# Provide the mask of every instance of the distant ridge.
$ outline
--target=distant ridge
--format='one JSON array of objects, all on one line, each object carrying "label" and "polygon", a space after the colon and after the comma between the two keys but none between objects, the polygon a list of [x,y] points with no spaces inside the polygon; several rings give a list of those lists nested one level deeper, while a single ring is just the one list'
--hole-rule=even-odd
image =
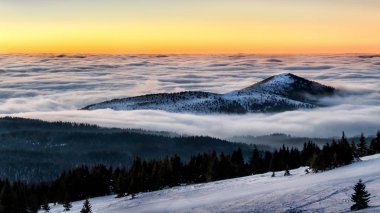
[{"label": "distant ridge", "polygon": [[109,108],[115,110],[161,110],[171,112],[181,112],[201,114],[220,113],[231,113],[236,114],[266,112],[280,112],[292,110],[316,108],[322,106],[319,102],[319,98],[334,95],[337,89],[294,75],[290,73],[285,73],[270,77],[243,89],[221,94],[197,91],[189,91],[174,93],[166,93],[152,94],[111,100],[86,106],[81,110],[87,110],[104,109]]}]

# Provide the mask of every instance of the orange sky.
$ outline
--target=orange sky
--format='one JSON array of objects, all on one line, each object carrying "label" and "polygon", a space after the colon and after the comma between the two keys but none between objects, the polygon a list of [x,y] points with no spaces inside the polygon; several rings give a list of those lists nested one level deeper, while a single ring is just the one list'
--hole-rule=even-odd
[{"label": "orange sky", "polygon": [[134,1],[112,0],[65,0],[61,1],[41,0],[0,0],[0,52],[5,53],[380,53],[380,0],[321,0],[317,1],[295,0],[192,0],[154,0]]}]

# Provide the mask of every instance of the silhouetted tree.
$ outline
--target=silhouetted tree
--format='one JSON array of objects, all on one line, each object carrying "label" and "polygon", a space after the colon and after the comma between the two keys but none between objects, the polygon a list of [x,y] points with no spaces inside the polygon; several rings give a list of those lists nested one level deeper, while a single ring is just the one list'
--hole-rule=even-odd
[{"label": "silhouetted tree", "polygon": [[352,140],[351,145],[350,144],[354,157],[354,158],[358,158],[359,156],[357,152],[357,147],[354,141],[355,140]]},{"label": "silhouetted tree", "polygon": [[261,158],[259,150],[258,150],[256,145],[255,145],[253,150],[252,153],[250,160],[250,168],[252,173],[255,174],[261,173],[266,170],[262,167],[264,166],[263,163],[264,163],[262,158]]},{"label": "silhouetted tree", "polygon": [[87,198],[84,202],[83,206],[80,212],[81,213],[92,213],[92,209],[90,208],[92,208],[90,203],[88,199]]},{"label": "silhouetted tree", "polygon": [[42,205],[41,207],[43,211],[44,209],[44,212],[49,212],[50,210],[50,208],[48,203],[45,199],[45,201]]},{"label": "silhouetted tree", "polygon": [[357,147],[357,150],[360,157],[367,155],[367,151],[368,151],[367,147],[366,140],[363,133],[362,132],[359,140],[359,143]]},{"label": "silhouetted tree", "polygon": [[65,211],[69,211],[72,207],[72,205],[70,201],[70,198],[67,192],[65,195],[65,196],[63,204],[64,210]]},{"label": "silhouetted tree", "polygon": [[0,212],[12,212],[12,210],[14,206],[14,193],[12,189],[9,181],[5,181],[3,184],[3,186],[0,193]]},{"label": "silhouetted tree", "polygon": [[125,196],[126,190],[126,179],[123,174],[119,174],[116,180],[116,183],[114,191],[116,192],[116,198],[120,198]]},{"label": "silhouetted tree", "polygon": [[380,131],[378,131],[375,138],[372,139],[370,146],[370,153],[372,154],[379,153],[380,151]]},{"label": "silhouetted tree", "polygon": [[243,175],[245,171],[245,165],[243,156],[242,151],[239,147],[238,149],[233,152],[231,156],[231,162],[233,166],[234,170],[233,172],[234,172],[235,177],[238,177]]},{"label": "silhouetted tree", "polygon": [[284,176],[290,176],[290,172],[288,168],[287,167],[284,173]]},{"label": "silhouetted tree", "polygon": [[351,206],[351,210],[358,210],[363,209],[368,207],[368,204],[370,200],[370,192],[369,194],[366,190],[366,187],[364,183],[362,183],[362,180],[359,180],[357,184],[354,187],[354,194],[351,195],[351,200],[355,203]]}]

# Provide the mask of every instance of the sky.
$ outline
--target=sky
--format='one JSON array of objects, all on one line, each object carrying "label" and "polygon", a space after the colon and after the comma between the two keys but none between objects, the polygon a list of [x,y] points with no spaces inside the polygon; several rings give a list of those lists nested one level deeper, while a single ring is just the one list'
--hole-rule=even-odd
[{"label": "sky", "polygon": [[0,0],[0,53],[286,53],[380,53],[380,1],[376,0],[265,0],[146,0],[142,1],[120,0]]}]

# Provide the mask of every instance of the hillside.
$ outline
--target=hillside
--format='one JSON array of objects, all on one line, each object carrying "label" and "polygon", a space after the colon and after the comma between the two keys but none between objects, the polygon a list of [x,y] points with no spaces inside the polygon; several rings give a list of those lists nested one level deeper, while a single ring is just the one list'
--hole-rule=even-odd
[{"label": "hillside", "polygon": [[[183,186],[152,192],[137,194],[136,198],[132,200],[128,197],[116,199],[112,196],[101,197],[90,199],[93,212],[108,212],[112,213],[131,212],[347,212],[352,204],[349,197],[353,193],[352,186],[361,178],[367,186],[367,190],[372,194],[370,208],[359,212],[380,212],[380,206],[380,160],[380,154],[365,157],[359,162],[325,172],[314,174],[304,174],[305,167],[289,171],[292,176],[284,177],[282,172],[277,172],[275,177],[270,177],[271,173],[250,176],[202,184]],[[73,209],[69,212],[79,212],[83,201],[73,202]],[[51,212],[62,212],[62,205],[52,206]]]},{"label": "hillside", "polygon": [[[227,138],[228,141],[249,144],[264,145],[270,145],[272,149],[281,147],[285,144],[287,146],[292,147],[296,147],[302,149],[305,142],[310,141],[320,146],[326,145],[324,144],[329,143],[334,139],[336,140],[340,137],[323,138],[309,137],[298,137],[285,134],[277,133],[272,134],[257,136],[248,135],[242,136],[236,136]],[[359,142],[360,136],[353,137],[349,137],[348,139],[350,142],[354,141],[357,145]],[[368,145],[375,136],[367,135],[366,141]]]},{"label": "hillside", "polygon": [[233,143],[222,140],[209,137],[173,136],[168,136],[168,134],[137,130],[129,130],[113,128],[103,128],[91,125],[60,122],[46,122],[38,120],[5,117],[0,119],[0,179],[20,180],[26,182],[34,182],[46,180],[50,180],[54,178],[64,170],[72,168],[79,165],[91,165],[102,164],[110,166],[128,167],[136,156],[141,157],[143,159],[159,159],[166,156],[173,156],[175,153],[185,160],[196,154],[209,151],[214,150],[218,153],[223,152],[228,154],[239,147],[243,150],[246,157],[251,154],[251,147],[245,144]]},{"label": "hillside", "polygon": [[168,93],[152,94],[111,100],[86,106],[82,110],[91,110],[108,108],[116,110],[139,110],[143,109],[162,110],[172,112],[209,113],[239,113],[272,112],[279,112],[300,109],[308,109],[323,106],[318,102],[319,98],[333,95],[336,91],[334,88],[311,81],[289,73],[270,77],[247,88],[223,94],[219,94],[199,91],[188,91],[176,93]]}]

